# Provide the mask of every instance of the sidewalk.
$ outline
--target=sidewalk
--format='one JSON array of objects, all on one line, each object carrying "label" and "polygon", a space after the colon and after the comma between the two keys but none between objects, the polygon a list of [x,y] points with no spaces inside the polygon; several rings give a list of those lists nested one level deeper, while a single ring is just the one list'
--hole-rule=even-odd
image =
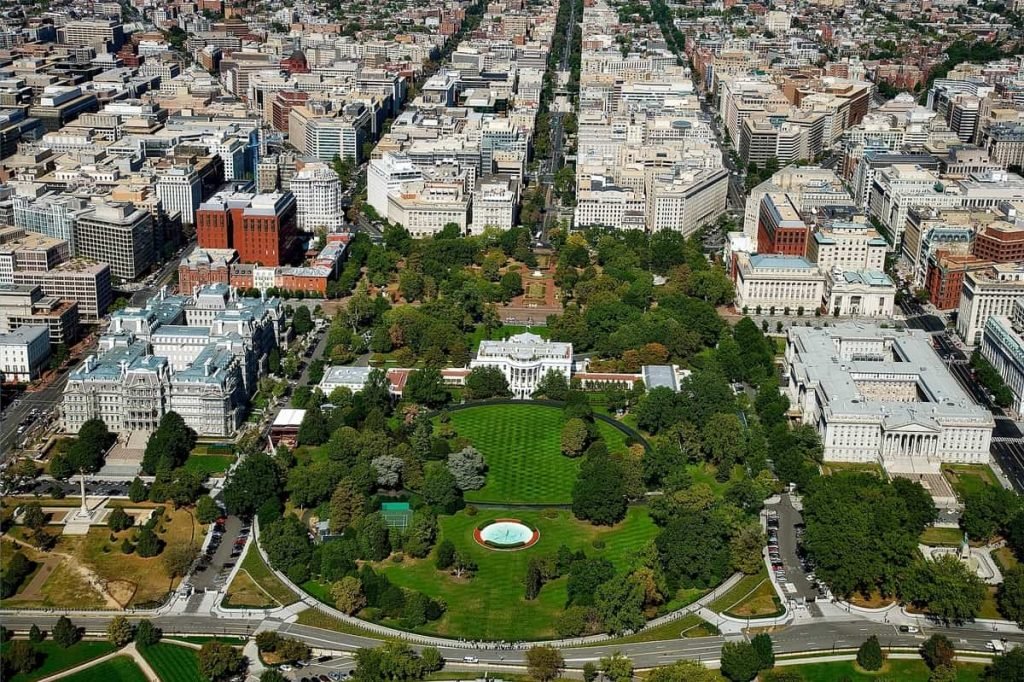
[{"label": "sidewalk", "polygon": [[138,651],[134,642],[133,642],[120,649],[72,668],[64,670],[39,680],[37,682],[49,682],[73,675],[115,658],[125,656],[131,658],[150,682],[160,682],[160,679],[145,659]]}]

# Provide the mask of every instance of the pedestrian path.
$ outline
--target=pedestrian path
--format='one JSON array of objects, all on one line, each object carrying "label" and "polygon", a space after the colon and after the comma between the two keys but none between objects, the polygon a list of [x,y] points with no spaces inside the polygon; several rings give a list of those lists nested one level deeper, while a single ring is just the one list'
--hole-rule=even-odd
[{"label": "pedestrian path", "polygon": [[139,667],[149,682],[160,682],[159,678],[146,660],[138,651],[134,642],[120,649],[72,668],[67,669],[41,679],[37,682],[49,682],[67,677],[86,670],[105,662],[121,656],[128,656]]}]

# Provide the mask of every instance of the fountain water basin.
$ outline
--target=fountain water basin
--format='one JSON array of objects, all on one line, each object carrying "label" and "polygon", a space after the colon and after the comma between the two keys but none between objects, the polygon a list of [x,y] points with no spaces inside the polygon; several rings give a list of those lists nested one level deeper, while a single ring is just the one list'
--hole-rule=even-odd
[{"label": "fountain water basin", "polygon": [[477,528],[474,533],[475,540],[480,544],[491,549],[500,550],[517,550],[527,548],[535,544],[539,539],[539,531],[516,519],[495,519]]}]

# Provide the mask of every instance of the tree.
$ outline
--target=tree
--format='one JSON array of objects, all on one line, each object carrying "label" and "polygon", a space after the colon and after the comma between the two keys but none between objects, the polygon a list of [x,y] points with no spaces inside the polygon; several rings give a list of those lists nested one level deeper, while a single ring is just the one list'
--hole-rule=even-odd
[{"label": "tree", "polygon": [[135,641],[138,646],[143,648],[157,643],[162,635],[161,630],[153,625],[151,621],[147,619],[143,619],[138,622],[135,631]]},{"label": "tree", "polygon": [[114,507],[107,520],[108,527],[114,532],[119,532],[131,527],[135,520],[120,507]]},{"label": "tree", "polygon": [[487,466],[482,454],[470,445],[457,452],[448,454],[447,466],[455,480],[458,488],[463,491],[472,490],[477,490],[483,487],[486,481]]},{"label": "tree", "polygon": [[319,405],[314,405],[306,410],[299,428],[297,437],[300,445],[320,445],[326,442],[330,436],[330,427]]},{"label": "tree", "polygon": [[335,602],[335,606],[341,611],[352,616],[366,606],[366,598],[363,592],[361,583],[357,577],[351,576],[346,576],[332,585],[331,590],[331,595]]},{"label": "tree", "polygon": [[437,408],[447,403],[451,397],[449,392],[445,386],[440,370],[435,367],[427,367],[414,372],[409,376],[403,393],[403,397],[430,408]]},{"label": "tree", "polygon": [[132,626],[124,616],[117,616],[109,622],[107,629],[107,637],[111,644],[117,647],[121,647],[132,641],[134,633]]},{"label": "tree", "polygon": [[467,398],[476,400],[497,397],[506,397],[510,395],[507,379],[498,367],[474,367],[465,378],[465,394]]},{"label": "tree", "polygon": [[282,662],[288,663],[309,658],[310,654],[310,648],[306,643],[296,639],[290,638],[281,638],[274,652]]},{"label": "tree", "polygon": [[560,651],[550,646],[534,646],[527,650],[525,657],[529,676],[540,682],[547,682],[558,677],[566,664]]},{"label": "tree", "polygon": [[24,525],[33,530],[40,530],[46,523],[46,516],[42,509],[41,505],[37,502],[33,502],[26,505],[25,508],[22,521]]},{"label": "tree", "polygon": [[148,499],[148,491],[144,482],[137,476],[133,480],[129,487],[128,492],[129,499],[135,503],[144,501]]},{"label": "tree", "polygon": [[720,658],[722,675],[733,682],[748,682],[754,678],[761,669],[760,657],[750,642],[742,641],[738,642],[727,642],[723,644]]},{"label": "tree", "polygon": [[1024,648],[1017,647],[1000,656],[996,656],[985,671],[985,679],[989,682],[1021,682],[1024,678]]},{"label": "tree", "polygon": [[197,500],[196,507],[196,517],[199,522],[203,524],[208,524],[214,522],[220,515],[220,511],[213,499],[207,495],[203,495]]},{"label": "tree", "polygon": [[624,655],[620,651],[615,651],[612,655],[600,658],[600,668],[603,672],[604,676],[611,682],[630,682],[633,677],[633,664],[630,658]]},{"label": "tree", "polygon": [[30,628],[28,636],[30,642],[35,643],[39,643],[45,640],[45,635],[41,629],[34,623]]},{"label": "tree", "polygon": [[60,616],[53,628],[51,636],[54,642],[59,646],[66,649],[76,643],[80,638],[80,633],[78,628],[65,616]]},{"label": "tree", "polygon": [[239,671],[242,666],[244,659],[240,651],[231,645],[217,641],[213,641],[203,644],[198,654],[199,669],[201,674],[213,682],[229,677]]},{"label": "tree", "polygon": [[454,562],[456,550],[453,542],[448,539],[444,539],[437,546],[435,558],[435,567],[439,570],[446,570],[450,568]]},{"label": "tree", "polygon": [[1002,613],[1020,625],[1024,625],[1024,567],[1015,566],[1003,573],[1004,580],[998,591],[998,602]]},{"label": "tree", "polygon": [[147,443],[142,462],[142,469],[144,473],[151,475],[156,474],[158,470],[163,469],[170,471],[183,465],[188,458],[196,442],[197,436],[196,432],[187,425],[182,417],[176,411],[169,411],[162,416],[156,430],[151,435]]},{"label": "tree", "polygon": [[365,498],[355,487],[351,479],[347,478],[341,481],[335,489],[330,501],[330,529],[332,533],[340,534],[365,514]]},{"label": "tree", "polygon": [[636,581],[628,580],[613,580],[604,583],[597,588],[594,599],[596,608],[602,619],[606,631],[612,634],[619,634],[638,631],[644,624],[646,620],[643,609],[645,593],[643,586]]},{"label": "tree", "polygon": [[445,464],[438,462],[428,462],[424,469],[424,480],[422,494],[424,503],[434,508],[438,514],[452,514],[462,506],[462,493],[458,486],[456,478]]},{"label": "tree", "polygon": [[92,418],[83,423],[79,430],[78,436],[67,452],[67,460],[70,467],[74,472],[94,473],[100,469],[103,464],[106,452],[112,446],[116,439],[116,435],[111,433],[102,419]]},{"label": "tree", "polygon": [[386,521],[380,513],[374,513],[363,517],[356,526],[358,540],[362,558],[377,561],[387,558],[391,554],[390,533]]},{"label": "tree", "polygon": [[37,668],[40,662],[40,655],[29,641],[22,640],[14,640],[6,646],[2,656],[2,667],[5,675],[28,674]]},{"label": "tree", "polygon": [[263,451],[248,456],[237,466],[224,487],[223,498],[229,513],[250,518],[267,500],[280,500],[282,485],[279,470],[273,459]]},{"label": "tree", "polygon": [[404,463],[401,458],[390,455],[383,455],[372,459],[371,464],[377,476],[377,484],[384,488],[394,489],[398,487],[401,480]]},{"label": "tree", "polygon": [[742,460],[742,452],[745,440],[743,427],[738,417],[734,414],[719,413],[712,416],[702,430],[702,440],[704,444],[704,450],[708,460],[715,464],[724,475],[718,479],[726,481],[734,463]]},{"label": "tree", "polygon": [[578,519],[587,520],[596,525],[612,525],[622,520],[625,516],[627,505],[625,482],[621,463],[606,453],[591,453],[584,459],[572,492],[572,511]]},{"label": "tree", "polygon": [[725,541],[729,530],[718,516],[705,512],[683,511],[673,516],[655,539],[655,545],[668,587],[673,592],[680,587],[706,587],[717,584],[725,578],[730,564],[729,546]]},{"label": "tree", "polygon": [[698,662],[683,660],[664,667],[657,668],[651,671],[646,678],[646,682],[714,682],[721,679],[717,672],[706,668]]},{"label": "tree", "polygon": [[775,666],[775,656],[773,648],[773,643],[770,636],[764,632],[753,637],[750,642],[757,656],[759,663],[759,670],[769,670]]},{"label": "tree", "polygon": [[292,319],[292,327],[296,336],[301,336],[311,332],[314,326],[309,308],[304,305],[299,305],[294,311]]},{"label": "tree", "polygon": [[312,558],[313,549],[305,524],[297,517],[289,514],[269,524],[262,528],[260,541],[273,567],[286,572],[296,565],[309,566]]},{"label": "tree", "polygon": [[562,454],[575,458],[582,454],[587,445],[589,437],[589,431],[585,422],[579,418],[571,418],[566,421],[561,432],[561,450]]},{"label": "tree", "polygon": [[170,547],[164,552],[162,561],[169,576],[173,578],[186,576],[189,569],[198,556],[198,549],[194,544],[184,545],[177,544]]},{"label": "tree", "polygon": [[453,573],[456,577],[460,577],[470,576],[476,572],[478,568],[476,563],[471,556],[463,552],[456,550],[451,568]]},{"label": "tree", "polygon": [[570,389],[569,383],[564,374],[558,370],[551,369],[547,371],[538,383],[537,388],[533,394],[533,398],[546,398],[550,400],[561,401],[565,399]]},{"label": "tree", "polygon": [[531,559],[527,566],[527,571],[525,577],[525,597],[528,601],[536,599],[540,591],[543,584],[543,575],[541,569],[540,561],[536,559]]},{"label": "tree", "polygon": [[582,673],[584,682],[595,682],[599,673],[597,666],[593,661],[587,661],[582,668]]},{"label": "tree", "polygon": [[955,556],[947,554],[931,560],[919,559],[911,567],[901,585],[902,597],[920,607],[926,607],[930,614],[947,622],[959,623],[975,618],[987,593],[984,584],[976,574]]},{"label": "tree", "polygon": [[865,670],[870,671],[880,670],[884,662],[884,656],[880,645],[877,636],[872,635],[859,647],[856,658],[858,665]]},{"label": "tree", "polygon": [[928,666],[933,670],[943,666],[948,666],[953,665],[955,654],[955,649],[950,639],[944,635],[940,634],[934,634],[922,644],[920,652],[922,657]]},{"label": "tree", "polygon": [[270,668],[264,671],[260,676],[260,682],[288,682],[288,678],[276,669]]}]

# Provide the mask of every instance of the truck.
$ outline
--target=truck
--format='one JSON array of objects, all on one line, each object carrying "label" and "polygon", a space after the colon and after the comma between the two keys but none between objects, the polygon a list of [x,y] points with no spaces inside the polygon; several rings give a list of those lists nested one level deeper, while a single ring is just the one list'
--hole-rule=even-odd
[{"label": "truck", "polygon": [[1006,645],[1002,640],[998,639],[991,639],[986,645],[986,649],[990,650],[998,654],[1003,654],[1006,650]]}]

